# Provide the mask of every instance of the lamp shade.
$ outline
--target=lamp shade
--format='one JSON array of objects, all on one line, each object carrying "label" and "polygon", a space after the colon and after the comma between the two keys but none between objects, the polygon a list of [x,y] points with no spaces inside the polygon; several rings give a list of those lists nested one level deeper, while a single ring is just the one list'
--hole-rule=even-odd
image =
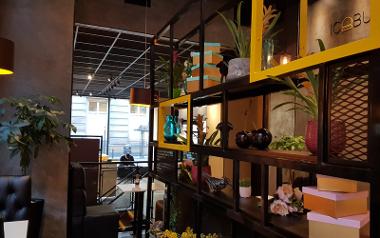
[{"label": "lamp shade", "polygon": [[130,104],[134,105],[143,106],[149,106],[150,104],[150,99],[151,93],[150,89],[140,88],[131,88],[130,91]]},{"label": "lamp shade", "polygon": [[8,75],[13,74],[14,64],[14,43],[8,39],[0,38],[0,75]]}]

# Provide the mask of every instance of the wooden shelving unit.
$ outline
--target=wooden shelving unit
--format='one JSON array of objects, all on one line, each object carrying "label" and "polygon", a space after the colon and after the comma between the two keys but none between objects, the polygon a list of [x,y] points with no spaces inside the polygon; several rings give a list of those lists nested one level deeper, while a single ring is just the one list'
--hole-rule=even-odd
[{"label": "wooden shelving unit", "polygon": [[[308,223],[305,215],[298,215],[283,217],[270,214],[268,199],[258,200],[255,196],[268,197],[269,167],[284,168],[303,171],[310,173],[310,182],[314,182],[316,173],[329,175],[366,182],[370,183],[371,231],[371,237],[380,237],[379,203],[380,199],[380,135],[378,127],[380,123],[380,99],[377,95],[380,90],[380,81],[378,77],[380,73],[380,50],[372,43],[369,50],[362,47],[350,50],[351,54],[346,52],[343,57],[331,56],[331,52],[340,52],[341,49],[331,51],[315,56],[306,57],[299,62],[305,63],[306,67],[319,69],[320,85],[319,83],[318,156],[313,156],[306,152],[299,153],[279,151],[230,148],[229,139],[228,130],[224,127],[221,132],[222,147],[206,147],[193,144],[191,140],[186,150],[197,153],[199,161],[204,154],[228,159],[233,161],[233,173],[232,186],[217,193],[210,193],[199,183],[195,185],[189,185],[175,179],[169,179],[155,173],[154,167],[158,150],[163,148],[176,153],[177,159],[173,159],[173,167],[177,174],[178,166],[178,159],[182,156],[178,148],[167,145],[160,148],[160,143],[153,140],[153,133],[150,133],[149,154],[149,168],[150,172],[148,187],[147,212],[148,220],[151,210],[150,184],[155,178],[167,184],[167,195],[170,199],[170,189],[177,187],[188,190],[196,204],[194,208],[196,215],[194,230],[198,233],[202,232],[200,223],[202,207],[206,206],[213,206],[225,213],[224,219],[230,219],[233,224],[239,224],[244,226],[263,237],[308,238]],[[368,95],[363,94],[363,98],[367,98],[368,114],[365,118],[367,124],[366,137],[361,138],[367,142],[365,156],[367,160],[363,162],[340,159],[329,150],[331,139],[330,131],[332,114],[332,79],[330,74],[336,65],[345,65],[362,64],[367,62],[363,70],[359,71],[359,76],[363,74],[368,81],[367,89]],[[204,0],[191,0],[188,4],[200,1],[200,24],[183,38],[178,41],[174,41],[174,27],[179,18],[186,12],[186,8],[181,9],[156,36],[151,43],[151,61],[150,88],[154,93],[155,83],[155,73],[154,52],[155,40],[161,36],[165,29],[170,28],[170,47],[172,51],[178,47],[178,43],[199,33],[200,51],[200,70],[199,91],[188,95],[189,114],[191,119],[193,112],[193,108],[217,103],[221,105],[221,123],[228,122],[230,112],[228,106],[231,101],[259,96],[263,98],[262,111],[263,127],[267,127],[269,111],[267,96],[272,93],[284,90],[283,86],[263,76],[262,72],[208,88],[203,89],[204,59],[205,24],[211,21],[218,14],[212,14],[207,19],[204,15]],[[239,197],[240,162],[248,162],[255,172],[253,179],[253,196],[247,200]],[[278,67],[268,70],[276,75],[290,74],[302,70],[302,65],[295,60],[291,65]],[[161,106],[152,97],[150,112],[150,131],[154,131],[153,120],[154,108]],[[229,1],[220,11],[234,7],[235,1]],[[198,170],[198,182],[202,177],[202,171]],[[163,104],[171,105],[173,99],[170,99]],[[173,75],[169,84],[173,88]],[[358,72],[354,72],[352,77],[357,77]],[[192,135],[191,126],[187,135]],[[317,59],[316,64],[312,63],[312,59]],[[168,224],[168,216],[164,222]],[[258,80],[252,80],[256,75]],[[171,214],[168,209],[165,214]],[[375,33],[377,38],[378,28]],[[278,186],[282,181],[277,181]],[[380,4],[376,3],[375,8]],[[232,236],[237,237],[233,232]]]}]

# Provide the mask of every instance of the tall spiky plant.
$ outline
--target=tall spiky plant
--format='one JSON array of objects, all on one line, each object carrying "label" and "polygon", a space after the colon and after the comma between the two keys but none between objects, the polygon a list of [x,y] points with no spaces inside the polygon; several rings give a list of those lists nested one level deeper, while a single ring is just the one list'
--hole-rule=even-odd
[{"label": "tall spiky plant", "polygon": [[226,16],[219,12],[218,14],[221,16],[228,28],[232,35],[234,41],[235,47],[235,53],[241,58],[248,58],[250,55],[250,39],[246,32],[241,24],[241,10],[243,2],[240,2],[238,5],[236,15],[236,20],[230,19],[229,20]]},{"label": "tall spiky plant", "polygon": [[[286,106],[293,105],[287,110],[299,110],[304,112],[314,119],[317,119],[318,115],[318,95],[319,83],[318,74],[311,70],[307,70],[306,73],[305,81],[301,83],[296,85],[293,80],[289,77],[281,78],[275,77],[271,77],[272,79],[285,85],[291,90],[284,92],[285,95],[289,95],[295,98],[300,100],[302,102],[289,101],[281,103],[275,106],[273,110]],[[326,50],[324,43],[321,39],[317,39],[319,46],[321,52]],[[306,89],[307,93],[302,92],[302,88]]]},{"label": "tall spiky plant", "polygon": [[[234,42],[235,46],[235,52],[238,57],[243,58],[248,58],[250,55],[250,37],[246,33],[243,26],[241,24],[241,10],[243,2],[240,2],[238,5],[236,15],[236,20],[226,18],[226,16],[219,12],[218,14],[222,17],[233,37]],[[270,5],[268,8],[264,5],[263,12],[263,39],[269,38],[273,38],[279,31],[272,33],[272,31],[276,24],[280,16],[280,12],[279,12]]]}]

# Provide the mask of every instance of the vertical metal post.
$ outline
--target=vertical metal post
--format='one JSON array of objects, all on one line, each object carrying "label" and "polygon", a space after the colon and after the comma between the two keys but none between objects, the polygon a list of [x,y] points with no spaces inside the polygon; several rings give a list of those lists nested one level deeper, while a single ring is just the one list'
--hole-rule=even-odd
[{"label": "vertical metal post", "polygon": [[239,161],[235,159],[233,162],[233,197],[234,203],[233,207],[235,211],[237,211],[239,210],[240,202],[239,185],[240,173],[240,161]]},{"label": "vertical metal post", "polygon": [[268,197],[268,190],[269,170],[268,165],[261,164],[261,198],[262,202],[261,209],[261,222],[263,226],[264,226],[268,224],[268,204],[269,206]]},{"label": "vertical metal post", "polygon": [[107,124],[107,135],[106,133],[107,139],[106,148],[106,152],[109,156],[109,144],[110,138],[109,140],[110,136],[109,137],[110,133],[110,111],[111,103],[110,105],[111,99],[112,98],[108,98],[108,109]]},{"label": "vertical metal post", "polygon": [[200,69],[199,86],[199,90],[203,90],[204,86],[204,52],[205,32],[205,23],[204,18],[205,4],[205,0],[200,0],[200,26],[199,34],[200,54]]},{"label": "vertical metal post", "polygon": [[174,25],[172,24],[170,24],[170,62],[169,69],[170,75],[168,87],[169,89],[169,98],[171,99],[173,98],[174,80],[174,72],[173,74],[174,68]]},{"label": "vertical metal post", "polygon": [[380,162],[379,158],[380,150],[379,146],[380,142],[380,98],[378,95],[380,88],[380,82],[378,79],[378,75],[380,75],[380,50],[376,50],[370,54],[369,77],[369,89],[368,87],[369,95],[368,97],[369,101],[368,136],[368,158],[370,166],[372,170],[371,182],[370,189],[370,206],[371,210],[370,215],[370,237],[380,237],[380,219],[378,219],[378,212],[380,208],[379,202],[380,198]]},{"label": "vertical metal post", "polygon": [[326,64],[322,64],[319,68],[319,80],[321,82],[319,85],[318,110],[318,157],[317,155],[318,162],[318,166],[322,166],[323,161],[324,163],[328,155],[327,144],[329,140],[328,135],[328,114],[330,105],[329,104],[329,82],[328,69]]},{"label": "vertical metal post", "polygon": [[229,132],[228,125],[228,92],[227,90],[223,90],[223,94],[222,113],[222,121],[223,125],[221,133],[222,141],[222,148],[224,149],[228,149],[229,136],[228,133]]},{"label": "vertical metal post", "polygon": [[164,225],[167,230],[169,228],[170,218],[170,206],[172,197],[171,194],[171,185],[169,184],[167,184],[165,204],[164,205]]},{"label": "vertical metal post", "polygon": [[[155,38],[153,38],[151,42],[150,53],[150,97],[149,120],[149,141],[148,146],[148,169],[149,173],[152,172],[153,155],[154,149],[152,144],[153,140],[154,120],[154,115],[155,93]],[[149,236],[150,223],[151,211],[153,197],[152,186],[153,179],[149,174],[148,178],[147,189],[147,194],[146,217],[146,226],[145,237],[148,238]]]}]

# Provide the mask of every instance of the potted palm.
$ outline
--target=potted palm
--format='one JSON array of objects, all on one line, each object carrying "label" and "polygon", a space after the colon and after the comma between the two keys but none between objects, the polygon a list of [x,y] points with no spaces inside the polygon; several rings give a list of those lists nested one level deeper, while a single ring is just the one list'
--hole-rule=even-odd
[{"label": "potted palm", "polygon": [[240,180],[239,183],[239,191],[240,197],[245,198],[247,198],[251,196],[251,183],[250,179],[245,178],[245,179]]},{"label": "potted palm", "polygon": [[[226,16],[221,13],[219,13],[229,30],[233,38],[234,44],[235,45],[234,50],[237,58],[229,60],[227,80],[230,80],[249,75],[250,71],[250,39],[249,35],[242,25],[241,22],[241,10],[243,2],[240,2],[238,5],[236,15],[236,20],[227,18]],[[270,34],[272,30],[276,24],[281,14],[271,6],[267,8],[264,5],[263,30],[263,36],[264,42],[274,42],[269,40],[274,37],[277,33]]]},{"label": "potted palm", "polygon": [[[54,97],[41,96],[36,98],[4,98],[0,100],[0,104],[3,108],[0,111],[0,116],[6,116],[7,120],[0,121],[0,142],[7,144],[11,159],[12,157],[20,157],[20,166],[25,175],[32,158],[37,158],[41,146],[58,144],[62,141],[70,143],[70,139],[65,132],[72,131],[76,132],[76,128],[71,124],[62,122],[60,117],[65,113],[57,108],[60,103],[58,99]],[[13,112],[13,115],[5,115],[6,111],[4,107],[11,108]]]}]

